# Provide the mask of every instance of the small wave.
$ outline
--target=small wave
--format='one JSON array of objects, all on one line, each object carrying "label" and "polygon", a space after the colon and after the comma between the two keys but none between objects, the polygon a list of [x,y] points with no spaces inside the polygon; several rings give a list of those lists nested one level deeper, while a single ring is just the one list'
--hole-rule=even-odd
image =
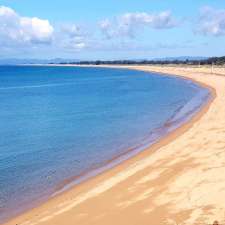
[{"label": "small wave", "polygon": [[73,85],[77,83],[75,82],[71,83],[67,82],[68,83],[56,83],[48,84],[38,85],[22,86],[18,86],[4,87],[0,87],[0,90],[4,90],[19,89],[24,89],[35,88],[50,87],[58,86]]}]

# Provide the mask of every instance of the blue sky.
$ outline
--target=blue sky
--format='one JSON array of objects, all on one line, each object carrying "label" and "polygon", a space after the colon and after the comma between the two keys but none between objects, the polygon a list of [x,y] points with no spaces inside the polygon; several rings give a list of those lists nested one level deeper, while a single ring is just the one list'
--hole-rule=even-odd
[{"label": "blue sky", "polygon": [[199,0],[191,1],[169,0],[124,0],[120,1],[116,0],[97,0],[93,1],[89,0],[58,0],[54,1],[34,0],[4,0],[0,2],[0,58],[54,58],[95,59],[147,59],[172,56],[206,56],[225,55],[225,49],[222,47],[225,43],[225,1],[221,0]]}]

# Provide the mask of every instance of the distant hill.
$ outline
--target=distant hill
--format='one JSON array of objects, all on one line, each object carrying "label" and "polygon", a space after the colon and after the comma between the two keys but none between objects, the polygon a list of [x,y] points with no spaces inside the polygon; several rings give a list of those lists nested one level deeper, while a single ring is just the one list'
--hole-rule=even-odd
[{"label": "distant hill", "polygon": [[[21,59],[13,58],[9,58],[7,59],[0,59],[0,65],[12,65],[31,64],[70,64],[72,63],[85,62],[77,59],[76,59],[54,58],[56,59]],[[183,61],[190,60],[188,61],[199,60],[204,60],[208,58],[206,57],[197,57],[185,56],[182,56],[178,57],[172,57],[158,58],[154,58],[150,60],[145,59],[141,59],[125,60],[126,61],[133,62],[137,62],[137,63],[145,61]],[[124,61],[122,60],[111,60],[114,61]],[[100,60],[103,61],[105,60]]]},{"label": "distant hill", "polygon": [[13,65],[30,64],[48,64],[53,63],[55,64],[63,62],[66,63],[78,62],[80,60],[72,59],[65,59],[61,58],[49,59],[22,59],[10,58],[8,59],[0,59],[0,65]]},{"label": "distant hill", "polygon": [[51,59],[43,60],[45,59],[0,59],[0,65],[13,65],[30,64],[34,64],[32,65],[39,64],[73,64],[84,65],[89,64],[93,65],[110,64],[122,64],[120,65],[127,64],[131,64],[129,65],[136,64],[144,65],[149,64],[182,64],[197,65],[201,64],[202,65],[212,64],[212,63],[216,65],[225,65],[225,56],[219,57],[203,57],[181,56],[179,57],[174,57],[156,58],[149,60],[145,59],[129,60],[90,60],[84,61],[73,59],[65,59],[61,58]]}]

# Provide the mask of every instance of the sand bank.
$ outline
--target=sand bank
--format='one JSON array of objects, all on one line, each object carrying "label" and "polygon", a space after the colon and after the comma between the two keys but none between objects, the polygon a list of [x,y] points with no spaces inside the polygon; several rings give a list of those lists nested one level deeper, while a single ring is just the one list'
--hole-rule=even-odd
[{"label": "sand bank", "polygon": [[190,121],[150,148],[141,153],[137,156],[106,172],[50,200],[41,206],[26,213],[11,221],[6,225],[34,225],[38,224],[47,225],[62,225],[66,224],[93,225],[150,225],[173,224],[208,224],[215,220],[225,221],[225,97],[225,77],[221,71],[218,76],[210,74],[210,68],[203,71],[198,68],[141,66],[132,66],[129,68],[175,74],[194,80],[210,88],[214,98]]}]

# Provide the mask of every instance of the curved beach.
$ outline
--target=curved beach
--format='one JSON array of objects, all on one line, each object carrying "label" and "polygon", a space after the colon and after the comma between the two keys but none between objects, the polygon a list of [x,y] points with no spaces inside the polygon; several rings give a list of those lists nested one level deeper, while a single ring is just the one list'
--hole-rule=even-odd
[{"label": "curved beach", "polygon": [[18,224],[30,225],[39,224],[49,225],[76,224],[103,224],[124,224],[155,224],[208,224],[216,220],[221,221],[225,220],[225,214],[224,210],[225,184],[224,174],[225,170],[225,103],[225,72],[221,69],[215,70],[216,75],[210,73],[211,69],[172,67],[142,66],[131,66],[126,68],[178,75],[190,79],[210,89],[213,97],[191,120],[148,149],[118,166],[50,200],[46,203],[10,221],[7,225]]}]

